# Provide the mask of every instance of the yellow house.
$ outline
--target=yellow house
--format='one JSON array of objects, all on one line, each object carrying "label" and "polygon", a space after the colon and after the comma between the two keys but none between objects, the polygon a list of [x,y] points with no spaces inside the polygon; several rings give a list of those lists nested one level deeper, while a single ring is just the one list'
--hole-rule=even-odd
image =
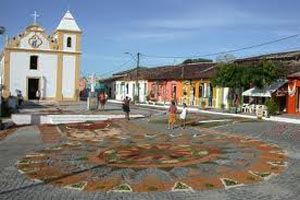
[{"label": "yellow house", "polygon": [[179,85],[180,93],[180,104],[186,103],[187,105],[194,106],[198,106],[202,107],[205,106],[214,107],[216,104],[216,88],[212,87],[209,80],[203,80],[199,79],[201,80],[196,80],[188,81],[186,80],[180,81]]},{"label": "yellow house", "polygon": [[214,64],[215,63],[195,63],[182,66],[183,76],[182,80],[178,81],[179,97],[179,103],[181,104],[185,103],[190,106],[196,106],[205,107],[203,106],[215,107],[216,103],[216,88],[212,88],[209,78],[215,74],[216,70]]}]

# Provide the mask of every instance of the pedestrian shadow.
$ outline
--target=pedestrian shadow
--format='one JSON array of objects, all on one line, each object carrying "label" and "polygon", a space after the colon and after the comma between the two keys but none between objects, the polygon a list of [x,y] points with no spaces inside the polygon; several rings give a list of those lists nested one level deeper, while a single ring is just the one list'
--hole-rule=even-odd
[{"label": "pedestrian shadow", "polygon": [[73,172],[72,173],[57,177],[58,178],[52,178],[44,182],[33,184],[27,186],[19,187],[21,188],[16,188],[0,192],[0,195],[8,194],[13,192],[17,192],[18,191],[27,189],[32,188],[39,186],[46,185],[50,183],[52,183],[61,180],[61,179],[69,177],[86,172],[92,170],[97,169],[101,167],[103,167],[106,165],[98,165],[90,168],[77,171]]}]

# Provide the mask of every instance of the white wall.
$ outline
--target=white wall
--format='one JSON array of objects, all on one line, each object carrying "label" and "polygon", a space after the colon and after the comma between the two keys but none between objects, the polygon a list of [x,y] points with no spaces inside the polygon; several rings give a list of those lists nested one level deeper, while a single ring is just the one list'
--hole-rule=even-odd
[{"label": "white wall", "polygon": [[[44,37],[41,33],[37,32],[37,33],[30,32],[32,33],[30,33],[20,41],[20,48],[33,49],[38,49],[49,50],[50,48],[49,41],[45,38]],[[32,36],[34,36],[35,33],[39,38],[40,38],[42,43],[38,48],[34,48],[30,45],[29,41]]]},{"label": "white wall", "polygon": [[69,98],[73,98],[75,94],[74,95],[75,89],[75,64],[76,64],[75,60],[75,56],[67,55],[69,56],[64,55],[66,56],[63,56],[63,64],[62,83],[62,91],[63,97]]},{"label": "white wall", "polygon": [[[57,57],[56,55],[40,53],[15,52],[14,52],[12,52],[10,59],[10,91],[12,95],[16,95],[15,89],[17,89],[22,91],[24,97],[27,97],[27,77],[36,78],[41,78],[40,84],[40,88],[42,97],[55,97],[56,86],[57,66]],[[38,70],[30,70],[30,55],[34,55],[38,56]]]},{"label": "white wall", "polygon": [[[116,100],[123,100],[126,94],[126,86],[127,82],[123,81],[116,81]],[[124,83],[123,90],[122,87],[122,83]]]},{"label": "white wall", "polygon": [[223,104],[225,104],[227,109],[228,107],[228,99],[229,89],[230,88],[226,87],[222,90],[224,90],[223,93],[224,91],[223,96]]},{"label": "white wall", "polygon": [[[130,97],[132,99],[137,94],[136,81],[116,81],[116,100],[123,100],[125,97],[126,96]],[[140,93],[139,101],[141,102],[145,102],[146,100],[146,96],[148,92],[147,89],[147,81],[141,80],[139,82],[139,95]],[[124,89],[122,92],[121,86],[123,82],[124,84]],[[126,86],[128,83],[128,93],[126,93]],[[135,87],[135,95],[133,92],[133,87]]]},{"label": "white wall", "polygon": [[139,97],[139,101],[142,102],[146,102],[146,97],[148,94],[148,90],[147,85],[148,87],[148,82],[145,80],[141,81],[139,81],[139,89],[140,87],[139,95],[140,93]]}]

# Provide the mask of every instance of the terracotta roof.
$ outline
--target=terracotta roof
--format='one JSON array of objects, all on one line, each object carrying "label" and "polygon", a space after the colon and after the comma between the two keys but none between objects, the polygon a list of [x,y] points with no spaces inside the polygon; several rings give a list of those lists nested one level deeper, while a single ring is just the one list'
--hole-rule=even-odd
[{"label": "terracotta roof", "polygon": [[178,79],[178,75],[180,74],[180,70],[178,66],[171,65],[169,66],[162,66],[153,68],[149,68],[147,72],[146,78],[149,80],[170,80],[170,79],[174,80]]},{"label": "terracotta roof", "polygon": [[198,79],[209,78],[215,75],[216,73],[215,63],[198,63],[200,64],[195,63],[197,64],[192,64],[181,66],[184,68],[183,73],[183,79]]},{"label": "terracotta roof", "polygon": [[246,58],[241,59],[237,59],[233,62],[241,63],[240,62],[254,61],[267,60],[299,60],[300,58],[300,51],[290,51],[288,52],[281,52],[269,54],[258,56]]},{"label": "terracotta roof", "polygon": [[253,66],[258,65],[261,61],[265,60],[269,60],[273,62],[275,66],[277,66],[284,71],[284,74],[288,75],[300,71],[300,51],[292,51],[290,52],[284,52],[276,53],[265,55],[249,58],[242,59],[238,59],[234,61],[235,63],[247,66]]},{"label": "terracotta roof", "polygon": [[[141,80],[178,80],[187,79],[191,80],[195,79],[208,78],[212,77],[216,72],[215,63],[192,63],[190,64],[170,65],[166,66],[162,66],[151,68],[144,68],[146,67],[139,68],[138,73],[138,79]],[[113,74],[113,77],[117,77],[123,80],[136,80],[137,72],[136,73],[136,68],[124,71]]]},{"label": "terracotta roof", "polygon": [[[207,63],[196,63],[173,65],[161,66],[152,68],[140,67],[138,71],[138,79],[141,80],[186,80],[205,79],[213,77],[217,72],[216,66],[218,64],[209,62]],[[233,62],[247,66],[252,66],[257,65],[263,60],[271,60],[274,64],[278,66],[285,71],[286,75],[295,73],[296,72],[300,72],[300,51],[292,51],[288,52],[282,52],[270,54],[248,58],[242,59],[238,59]],[[112,75],[120,78],[123,80],[137,80],[137,75],[136,68],[124,71]]]},{"label": "terracotta roof", "polygon": [[[113,77],[122,77],[126,76],[131,73],[135,73],[134,72],[136,73],[136,69],[138,68],[133,68],[131,69],[130,69],[122,71],[112,74]],[[139,67],[139,71],[146,69],[148,68],[145,67]]]},{"label": "terracotta roof", "polygon": [[216,72],[216,70],[214,66],[216,64],[212,63],[195,63],[191,64],[184,64],[173,66],[167,66],[163,68],[158,68],[150,69],[151,74],[153,75],[148,78],[151,80],[180,80],[187,79],[191,80],[195,79],[208,78],[213,76]]},{"label": "terracotta roof", "polygon": [[102,79],[99,81],[103,82],[107,82],[106,83],[115,81],[119,79],[119,77],[109,77],[107,78]]}]

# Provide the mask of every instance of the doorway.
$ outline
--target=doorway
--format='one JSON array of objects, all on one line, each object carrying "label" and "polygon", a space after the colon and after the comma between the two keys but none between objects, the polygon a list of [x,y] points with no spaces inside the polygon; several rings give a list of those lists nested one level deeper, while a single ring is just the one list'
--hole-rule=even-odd
[{"label": "doorway", "polygon": [[176,101],[176,96],[177,90],[176,85],[173,85],[172,96],[172,100]]},{"label": "doorway", "polygon": [[36,92],[39,88],[39,79],[37,78],[29,78],[28,81],[28,99],[31,100],[36,99]]}]

